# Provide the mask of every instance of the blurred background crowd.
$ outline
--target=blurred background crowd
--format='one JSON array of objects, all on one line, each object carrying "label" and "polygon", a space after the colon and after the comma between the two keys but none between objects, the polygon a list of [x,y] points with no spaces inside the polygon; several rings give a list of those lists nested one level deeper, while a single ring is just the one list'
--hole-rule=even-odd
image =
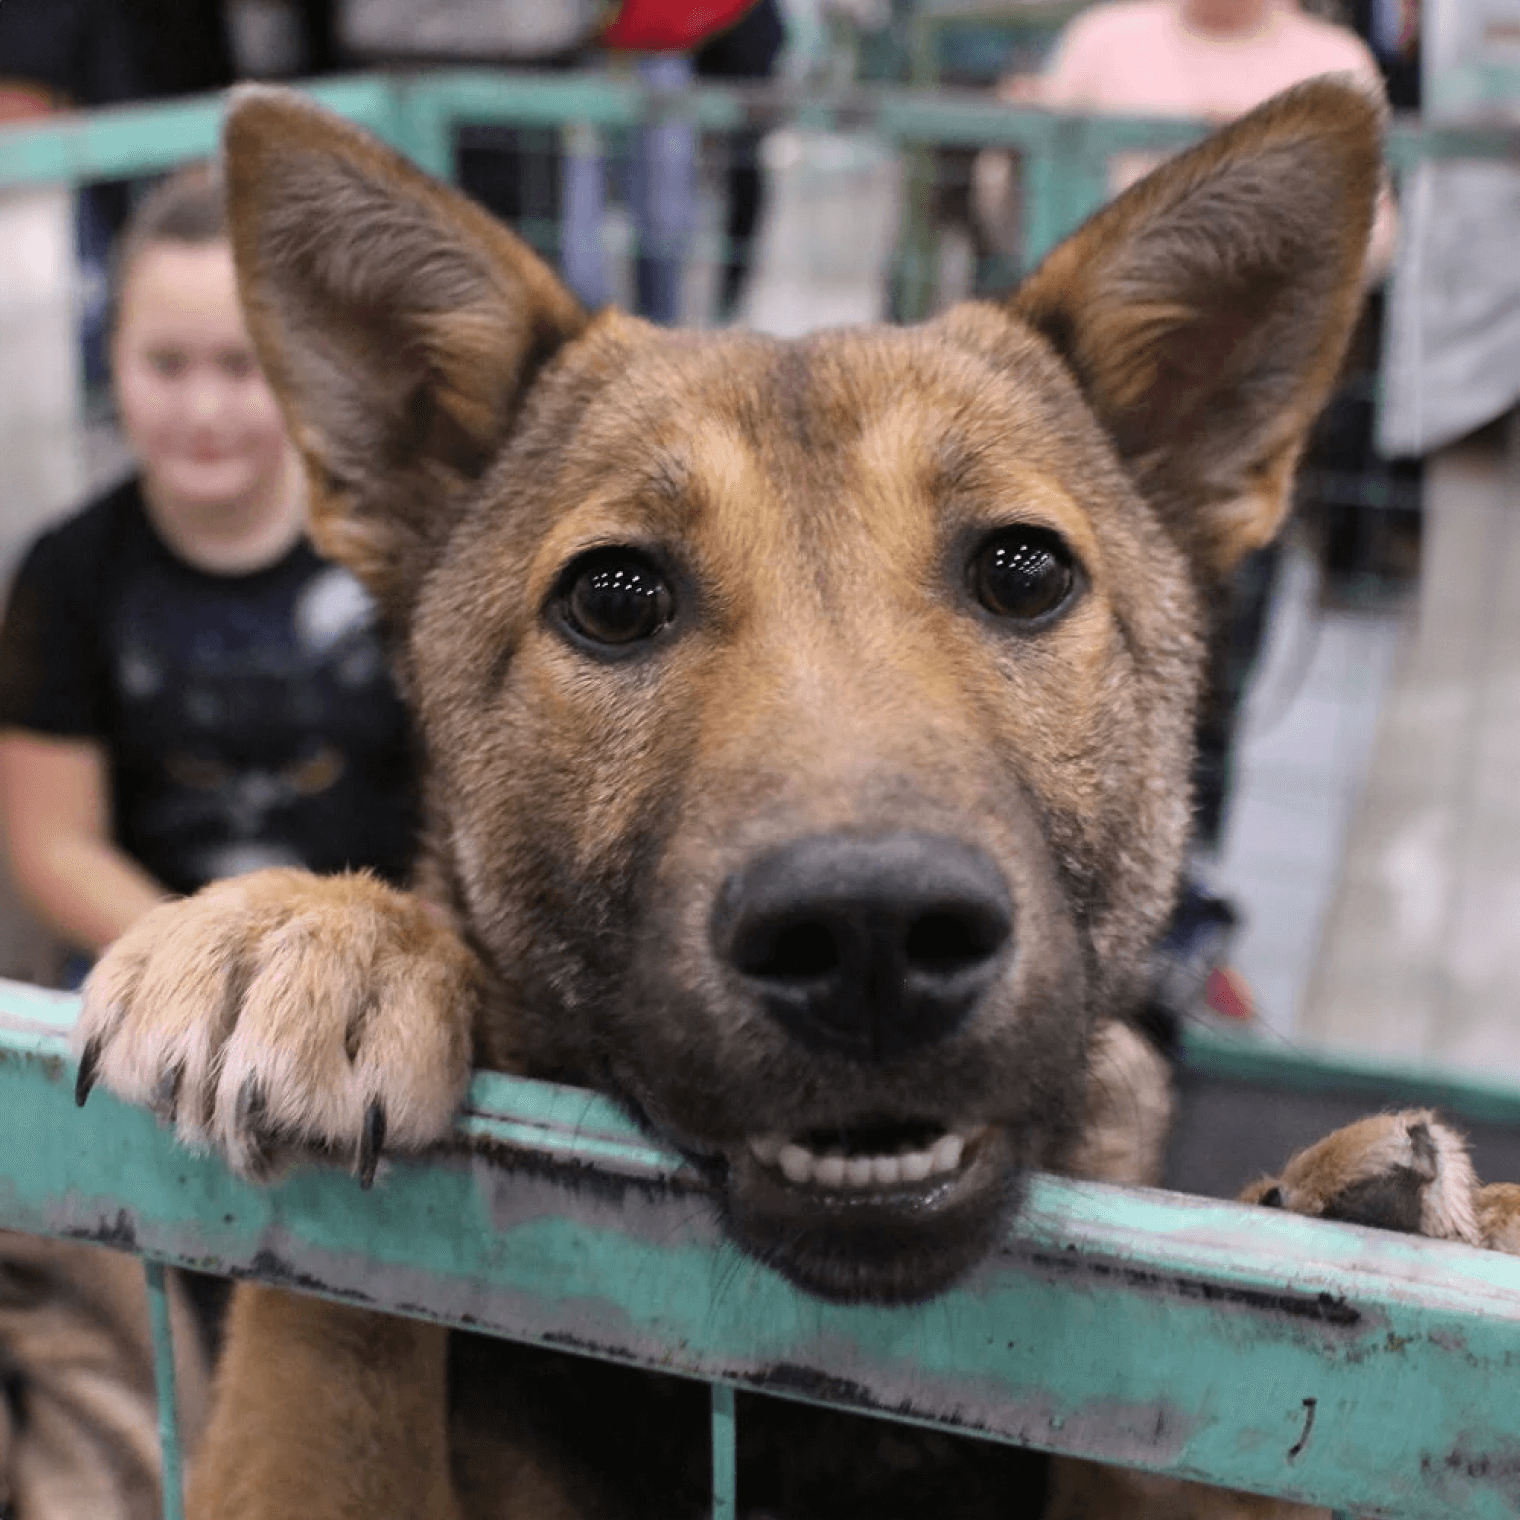
[{"label": "blurred background crowd", "polygon": [[[452,139],[452,177],[537,246],[588,305],[617,302],[657,322],[743,325],[784,335],[841,322],[915,318],[1010,285],[1040,252],[1038,167],[1023,153],[964,132],[905,147],[873,125],[872,92],[907,90],[1013,113],[1222,122],[1303,77],[1350,72],[1405,120],[1512,120],[1520,90],[1520,4],[1510,0],[1040,0],[80,0],[4,0],[0,19],[0,172],[38,124],[126,130],[117,108],[201,96],[241,80],[328,81],[380,71],[487,67],[592,89],[645,91],[650,107],[634,128],[600,130],[578,115],[459,127]],[[1482,1065],[1510,1052],[1508,956],[1520,917],[1520,826],[1503,777],[1520,745],[1519,593],[1509,418],[1520,388],[1520,265],[1512,256],[1520,174],[1503,162],[1406,165],[1386,191],[1369,263],[1366,311],[1341,387],[1304,462],[1295,525],[1283,544],[1249,562],[1215,621],[1212,690],[1201,721],[1195,866],[1157,983],[1184,1016],[1247,1019],[1279,1037]],[[53,981],[74,974],[124,920],[83,916],[72,880],[116,880],[124,913],[217,873],[302,851],[264,836],[347,795],[356,771],[391,765],[394,795],[372,800],[390,819],[406,818],[406,761],[300,740],[297,759],[182,752],[158,731],[192,715],[157,715],[161,791],[207,836],[204,868],[149,870],[125,799],[145,774],[122,717],[137,699],[117,665],[133,601],[79,567],[123,560],[111,537],[77,560],[78,519],[128,489],[149,539],[218,595],[299,555],[299,494],[271,464],[260,480],[253,558],[223,565],[193,527],[177,540],[173,452],[123,383],[136,344],[155,361],[157,242],[197,267],[171,270],[170,295],[205,274],[223,372],[243,337],[227,290],[219,220],[193,233],[143,231],[154,190],[146,177],[0,191],[0,446],[7,488],[0,517],[0,561],[17,580],[0,655],[0,804],[14,889],[0,905],[0,971]],[[67,638],[58,608],[80,588],[93,642],[76,654],[83,696],[65,713],[26,698]],[[331,658],[352,657],[367,615],[324,579]],[[700,131],[681,110],[691,89],[735,90],[734,125]],[[1115,192],[1157,159],[1155,149],[1115,152],[1101,178]],[[806,108],[823,98],[863,103],[820,126]],[[274,701],[257,681],[226,700],[233,705]],[[174,339],[185,365],[210,324]],[[93,841],[76,859],[58,840]],[[197,511],[233,513],[228,495]]]}]

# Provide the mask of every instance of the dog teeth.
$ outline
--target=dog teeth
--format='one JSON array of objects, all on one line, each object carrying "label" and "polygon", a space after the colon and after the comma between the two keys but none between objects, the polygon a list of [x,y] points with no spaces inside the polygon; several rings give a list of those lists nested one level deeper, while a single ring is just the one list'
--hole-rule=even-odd
[{"label": "dog teeth", "polygon": [[854,1188],[863,1188],[872,1185],[875,1158],[863,1156],[848,1158],[845,1164],[845,1185]]},{"label": "dog teeth", "polygon": [[822,1186],[835,1189],[839,1188],[845,1184],[848,1170],[845,1158],[840,1154],[814,1158],[812,1170],[812,1179]]},{"label": "dog teeth", "polygon": [[857,1191],[920,1183],[933,1176],[950,1174],[960,1169],[970,1135],[950,1131],[926,1148],[894,1154],[847,1155],[837,1149],[821,1155],[801,1144],[778,1135],[763,1135],[749,1140],[750,1151],[765,1166],[778,1169],[790,1184],[801,1186],[810,1183],[828,1190]]},{"label": "dog teeth", "polygon": [[924,1181],[932,1172],[934,1165],[931,1152],[915,1150],[897,1159],[902,1181],[912,1183]]},{"label": "dog teeth", "polygon": [[961,1136],[952,1132],[947,1134],[937,1141],[930,1152],[931,1172],[948,1172],[956,1170],[959,1166],[962,1158],[965,1142]]},{"label": "dog teeth", "polygon": [[814,1159],[811,1153],[795,1143],[786,1143],[781,1147],[778,1158],[781,1170],[788,1180],[796,1184],[802,1184],[809,1181],[813,1173]]}]

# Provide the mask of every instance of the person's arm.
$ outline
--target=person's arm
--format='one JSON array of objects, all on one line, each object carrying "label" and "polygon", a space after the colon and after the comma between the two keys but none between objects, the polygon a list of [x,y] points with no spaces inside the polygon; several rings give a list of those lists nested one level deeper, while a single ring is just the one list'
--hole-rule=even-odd
[{"label": "person's arm", "polygon": [[16,729],[0,730],[0,816],[13,879],[29,907],[69,942],[96,955],[152,906],[170,894],[111,840],[106,762],[99,745],[90,740],[54,737]]}]

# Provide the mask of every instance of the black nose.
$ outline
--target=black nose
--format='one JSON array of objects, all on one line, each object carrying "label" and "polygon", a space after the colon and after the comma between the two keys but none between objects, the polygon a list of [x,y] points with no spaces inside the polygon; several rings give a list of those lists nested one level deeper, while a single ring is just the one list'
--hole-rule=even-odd
[{"label": "black nose", "polygon": [[944,1037],[959,1025],[1000,971],[1012,932],[1012,906],[1002,873],[984,852],[955,838],[907,832],[873,836],[834,834],[806,837],[755,859],[725,883],[711,929],[717,955],[756,986],[767,1010],[799,1040],[865,1060],[890,1061]]}]

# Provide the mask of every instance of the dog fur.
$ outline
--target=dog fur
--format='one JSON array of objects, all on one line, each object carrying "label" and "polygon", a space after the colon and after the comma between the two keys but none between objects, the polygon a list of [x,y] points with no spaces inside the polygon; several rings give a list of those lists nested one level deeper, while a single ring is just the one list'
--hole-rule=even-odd
[{"label": "dog fur", "polygon": [[[152,1520],[161,1513],[161,1463],[152,1348],[142,1266],[136,1260],[107,1250],[0,1232],[0,1515],[17,1520]],[[187,1444],[198,1440],[208,1400],[209,1373],[199,1325],[175,1279],[170,1286],[181,1431]]]},{"label": "dog fur", "polygon": [[[1165,165],[1098,214],[1004,302],[969,302],[918,328],[834,331],[798,340],[664,331],[612,311],[588,315],[515,236],[354,128],[278,91],[245,92],[228,120],[227,173],[240,282],[251,331],[309,473],[315,539],[375,592],[427,753],[427,841],[414,897],[363,879],[262,872],[155,911],[114,946],[90,980],[81,1030],[81,1092],[98,1078],[257,1177],[293,1150],[348,1155],[367,1180],[383,1147],[418,1148],[447,1135],[472,1064],[582,1083],[614,1095],[709,1175],[734,1239],[817,1295],[887,1303],[926,1299],[974,1268],[1005,1225],[1031,1167],[1123,1181],[1154,1181],[1169,1110],[1165,1066],[1128,1021],[1145,996],[1148,954],[1167,919],[1189,832],[1188,774],[1207,605],[1235,561],[1278,531],[1304,437],[1332,385],[1357,308],[1379,170],[1380,107],[1349,86],[1323,80],[1293,90]],[[444,1332],[259,1287],[237,1294],[190,1506],[196,1516],[600,1516],[635,1506],[540,1432],[512,1393],[513,1351],[450,1346]],[[1051,1516],[1267,1515],[1287,1509],[1069,1465],[1055,1479]],[[854,1159],[959,1136],[947,1183],[858,1189],[789,1183],[775,1156],[816,1167],[832,1136]],[[1315,1211],[1324,1192],[1290,1168],[1275,1201]],[[490,1364],[487,1400],[457,1385],[475,1356]],[[1413,1124],[1376,1164],[1422,1158]],[[1468,1217],[1430,1190],[1416,1177],[1435,1223]]]}]

